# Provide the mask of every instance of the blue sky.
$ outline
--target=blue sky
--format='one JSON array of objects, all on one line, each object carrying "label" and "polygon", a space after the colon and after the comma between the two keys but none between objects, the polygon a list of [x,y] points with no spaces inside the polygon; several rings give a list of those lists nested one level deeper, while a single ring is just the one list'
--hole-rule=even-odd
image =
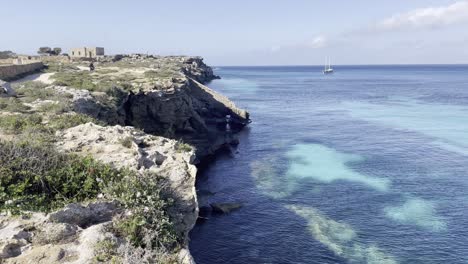
[{"label": "blue sky", "polygon": [[301,0],[238,0],[234,1],[192,0],[151,1],[147,0],[120,1],[100,0],[61,1],[49,0],[0,0],[2,33],[0,40],[0,50],[13,50],[21,53],[34,54],[39,46],[60,46],[66,51],[75,46],[103,46],[109,54],[138,52],[142,53],[200,55],[211,65],[286,65],[323,64],[326,56],[331,56],[333,64],[397,64],[420,63],[468,63],[468,0],[410,0],[378,0],[329,1]]}]

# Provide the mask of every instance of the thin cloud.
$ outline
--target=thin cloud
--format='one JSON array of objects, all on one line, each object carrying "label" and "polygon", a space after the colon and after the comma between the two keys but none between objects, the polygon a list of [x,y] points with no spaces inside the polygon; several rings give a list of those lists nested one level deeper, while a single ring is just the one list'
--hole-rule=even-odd
[{"label": "thin cloud", "polygon": [[316,37],[310,42],[305,45],[311,48],[322,48],[326,46],[327,44],[327,38],[325,36],[321,35]]},{"label": "thin cloud", "polygon": [[375,27],[376,30],[381,31],[388,31],[405,29],[424,28],[436,28],[451,25],[468,21],[468,1],[459,1],[447,6],[432,7],[416,9],[408,12],[394,15],[378,23]]},{"label": "thin cloud", "polygon": [[309,40],[299,43],[292,44],[288,45],[278,46],[280,45],[272,46],[269,51],[272,53],[277,53],[281,51],[293,50],[302,49],[318,49],[325,48],[329,43],[328,38],[323,35],[319,35]]}]

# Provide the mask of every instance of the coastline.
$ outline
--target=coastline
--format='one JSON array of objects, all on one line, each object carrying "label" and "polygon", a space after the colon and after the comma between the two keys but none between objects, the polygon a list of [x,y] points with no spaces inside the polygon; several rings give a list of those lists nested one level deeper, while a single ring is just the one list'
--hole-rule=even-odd
[{"label": "coastline", "polygon": [[[70,105],[74,112],[93,117],[106,125],[87,123],[56,132],[57,141],[56,146],[61,152],[88,156],[116,168],[128,168],[139,173],[155,172],[167,179],[175,202],[168,212],[174,224],[175,231],[184,237],[177,258],[180,263],[194,263],[188,247],[189,234],[196,222],[199,210],[195,183],[198,169],[195,165],[212,157],[219,150],[227,146],[237,143],[236,133],[249,123],[249,116],[248,112],[235,106],[228,98],[207,87],[205,83],[217,78],[210,67],[204,64],[201,57],[157,57],[160,61],[181,65],[180,71],[173,73],[169,79],[164,79],[158,84],[129,91],[127,95],[123,95],[115,107],[109,108],[101,95],[90,90],[78,89],[71,86],[48,85],[47,89],[51,89],[62,96],[70,97]],[[116,215],[119,210],[107,208],[107,201],[99,199],[90,203],[70,204],[50,215],[36,213],[29,219],[17,220],[3,217],[0,233],[8,229],[14,236],[0,235],[3,251],[13,246],[14,250],[1,254],[7,263],[18,261],[36,261],[39,254],[46,254],[50,263],[56,263],[50,260],[58,257],[56,251],[74,252],[87,251],[85,255],[69,263],[81,263],[93,258],[93,245],[99,242],[99,238],[95,237],[92,244],[86,236],[88,230],[97,229],[95,236],[102,237],[110,235],[102,229],[112,223],[112,217],[93,222],[85,227],[70,223],[76,231],[73,239],[69,237],[62,239],[74,241],[75,245],[68,243],[60,245],[45,243],[47,247],[36,245],[27,239],[19,241],[14,237],[25,232],[29,236],[33,237],[37,234],[32,231],[26,231],[22,226],[31,225],[47,232],[54,227],[56,221],[52,221],[51,215],[67,215],[78,210],[91,210],[96,206],[103,206],[108,209],[110,217]],[[122,140],[130,140],[131,144],[127,147],[122,147]],[[196,148],[184,147],[185,142]],[[226,130],[228,122],[232,129]],[[135,62],[146,64],[144,60]]]}]

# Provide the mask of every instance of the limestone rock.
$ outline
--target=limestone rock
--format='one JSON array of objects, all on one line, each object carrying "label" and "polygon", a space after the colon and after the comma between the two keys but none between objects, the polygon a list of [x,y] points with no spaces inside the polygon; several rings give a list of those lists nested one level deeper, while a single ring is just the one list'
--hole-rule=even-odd
[{"label": "limestone rock", "polygon": [[43,225],[42,230],[36,233],[33,239],[35,243],[42,244],[46,244],[50,243],[55,244],[66,241],[69,241],[73,236],[77,234],[78,226],[66,223],[49,223]]},{"label": "limestone rock", "polygon": [[[194,154],[194,150],[180,150],[177,141],[147,134],[132,127],[114,126],[103,127],[92,123],[88,123],[57,133],[58,138],[57,147],[63,151],[92,156],[98,160],[118,168],[128,168],[143,173],[147,171],[155,173],[167,179],[176,201],[175,205],[169,212],[174,220],[176,230],[188,238],[188,233],[195,223],[198,216],[198,206],[195,188],[196,167],[192,164]],[[90,218],[84,217],[88,214],[78,210],[78,214],[73,214],[65,221],[61,218],[61,222],[73,223],[82,226],[87,224]],[[72,210],[77,210],[77,205],[72,205]],[[56,213],[51,219],[57,218]]]},{"label": "limestone rock", "polygon": [[98,202],[85,206],[78,204],[73,203],[68,205],[63,209],[53,213],[49,215],[49,220],[60,223],[65,223],[79,226],[83,228],[96,224],[106,222],[112,220],[112,216],[118,212],[118,207],[116,203],[108,202]]}]

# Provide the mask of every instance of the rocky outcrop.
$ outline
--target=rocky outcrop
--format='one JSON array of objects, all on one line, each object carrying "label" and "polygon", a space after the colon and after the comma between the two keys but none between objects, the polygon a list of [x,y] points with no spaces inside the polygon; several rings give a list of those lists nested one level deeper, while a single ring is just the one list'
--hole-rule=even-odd
[{"label": "rocky outcrop", "polygon": [[[0,262],[13,264],[28,263],[50,264],[67,263],[94,263],[96,259],[95,247],[101,241],[105,239],[117,239],[112,233],[108,232],[106,227],[110,225],[110,219],[101,223],[95,222],[91,223],[87,221],[89,217],[87,214],[81,215],[78,212],[93,210],[97,208],[105,208],[109,209],[109,203],[105,202],[98,202],[85,206],[79,205],[71,205],[48,216],[42,213],[35,213],[29,216],[25,216],[16,218],[8,218],[4,216],[0,227]],[[89,223],[89,226],[79,226],[85,222]],[[119,241],[121,245],[125,244],[125,241]],[[69,222],[70,219],[77,220]]]},{"label": "rocky outcrop", "polygon": [[[196,167],[192,164],[195,159],[194,151],[187,149],[181,149],[177,141],[147,134],[132,127],[113,126],[105,127],[99,126],[92,123],[88,123],[58,133],[61,140],[57,143],[58,148],[66,152],[76,153],[84,155],[90,155],[95,159],[111,165],[117,168],[128,168],[143,173],[147,171],[162,176],[167,179],[173,192],[173,198],[177,199],[176,205],[171,209],[172,217],[177,231],[188,238],[188,233],[192,228],[198,216],[198,206],[195,188]],[[88,215],[98,217],[97,213],[83,211],[80,215]],[[102,214],[105,210],[93,210]],[[79,225],[86,223],[75,223]]]},{"label": "rocky outcrop", "polygon": [[201,83],[205,83],[210,81],[214,79],[218,79],[221,77],[214,75],[212,68],[208,66],[203,62],[203,58],[199,57],[183,57],[183,71],[185,75],[186,76],[195,80]]},{"label": "rocky outcrop", "polygon": [[143,129],[147,133],[154,134],[176,139],[180,139],[197,147],[197,156],[202,157],[212,154],[218,149],[227,144],[238,141],[233,135],[249,123],[249,115],[246,111],[236,107],[234,103],[194,79],[173,80],[174,92],[169,94],[158,91],[145,91],[130,94],[121,109],[121,115],[125,117],[125,124]]}]

